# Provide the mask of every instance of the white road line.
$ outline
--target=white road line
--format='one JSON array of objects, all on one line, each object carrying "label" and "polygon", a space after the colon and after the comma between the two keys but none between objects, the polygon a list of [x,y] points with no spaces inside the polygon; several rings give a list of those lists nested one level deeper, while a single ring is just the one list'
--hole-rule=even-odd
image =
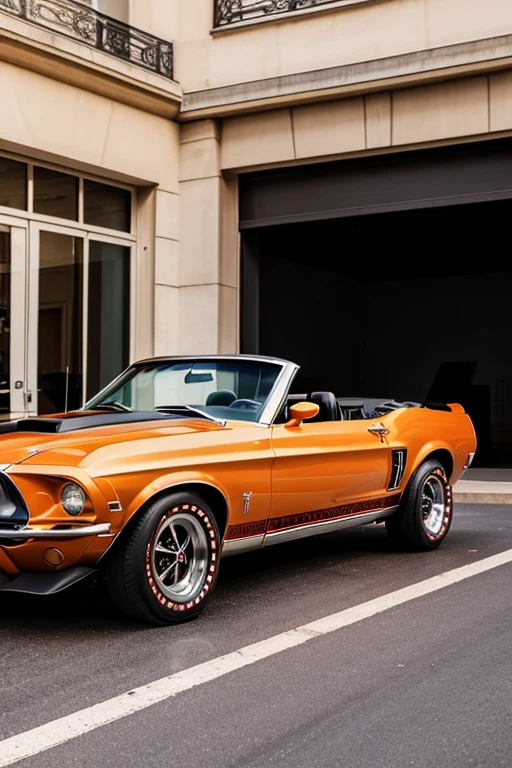
[{"label": "white road line", "polygon": [[138,712],[183,692],[286,650],[383,612],[387,610],[457,583],[505,564],[512,562],[512,549],[441,574],[323,618],[242,648],[236,651],[163,678],[82,710],[6,739],[0,742],[0,768],[38,754],[106,725]]}]

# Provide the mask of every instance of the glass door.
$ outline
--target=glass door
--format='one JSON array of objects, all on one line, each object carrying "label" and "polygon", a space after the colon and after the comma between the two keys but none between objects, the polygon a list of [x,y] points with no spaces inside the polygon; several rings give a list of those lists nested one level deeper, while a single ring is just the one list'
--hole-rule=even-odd
[{"label": "glass door", "polygon": [[84,395],[86,400],[98,392],[124,370],[130,359],[131,324],[134,316],[130,311],[132,287],[130,277],[132,270],[132,248],[124,242],[111,237],[104,237],[100,240],[90,234],[87,243],[87,281],[88,285],[86,313],[87,320],[86,337],[86,368],[87,372]]},{"label": "glass door", "polygon": [[10,217],[0,216],[0,421],[23,417],[30,412],[30,399],[26,375],[26,272],[27,250],[27,231],[24,222]]},{"label": "glass door", "polygon": [[30,249],[28,331],[28,373],[30,406],[40,415],[76,410],[120,373],[129,363],[132,318],[130,312],[131,296],[132,248],[124,239],[95,235],[70,227],[30,222]]},{"label": "glass door", "polygon": [[84,302],[85,284],[84,255],[85,233],[71,228],[45,225],[34,222],[30,223],[29,321],[28,346],[28,369],[30,400],[38,414],[60,413],[80,408],[83,402],[84,380],[83,360],[84,338]]}]

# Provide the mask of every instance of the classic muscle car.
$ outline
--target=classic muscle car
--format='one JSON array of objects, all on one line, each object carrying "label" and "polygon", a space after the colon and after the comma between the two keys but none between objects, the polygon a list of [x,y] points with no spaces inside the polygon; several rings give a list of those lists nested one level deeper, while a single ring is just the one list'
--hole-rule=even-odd
[{"label": "classic muscle car", "polygon": [[96,573],[104,577],[113,602],[126,614],[148,623],[173,624],[199,615],[215,586],[221,557],[325,532],[384,521],[389,535],[398,546],[420,551],[432,550],[442,543],[453,519],[452,486],[472,460],[477,445],[472,422],[460,404],[436,405],[340,399],[328,391],[291,394],[298,366],[286,360],[256,356],[235,355],[162,358],[137,361],[79,411],[2,423],[0,431],[0,591],[54,594]]}]

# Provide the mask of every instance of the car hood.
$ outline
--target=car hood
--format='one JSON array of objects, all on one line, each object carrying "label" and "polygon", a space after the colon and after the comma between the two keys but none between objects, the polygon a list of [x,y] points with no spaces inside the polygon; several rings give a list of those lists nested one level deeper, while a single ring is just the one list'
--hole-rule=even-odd
[{"label": "car hood", "polygon": [[157,437],[186,435],[215,432],[224,429],[221,425],[198,417],[170,416],[154,412],[116,413],[103,413],[84,411],[25,419],[0,424],[0,466],[24,463],[37,464],[55,464],[71,466],[79,466],[87,457],[103,448]]}]

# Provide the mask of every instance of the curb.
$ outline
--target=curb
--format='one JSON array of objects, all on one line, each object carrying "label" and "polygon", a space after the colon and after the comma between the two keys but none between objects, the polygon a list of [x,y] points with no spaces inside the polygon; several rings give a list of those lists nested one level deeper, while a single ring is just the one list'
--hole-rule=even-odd
[{"label": "curb", "polygon": [[459,503],[484,504],[498,504],[505,505],[512,504],[512,493],[473,492],[453,492],[453,498],[454,502]]}]

